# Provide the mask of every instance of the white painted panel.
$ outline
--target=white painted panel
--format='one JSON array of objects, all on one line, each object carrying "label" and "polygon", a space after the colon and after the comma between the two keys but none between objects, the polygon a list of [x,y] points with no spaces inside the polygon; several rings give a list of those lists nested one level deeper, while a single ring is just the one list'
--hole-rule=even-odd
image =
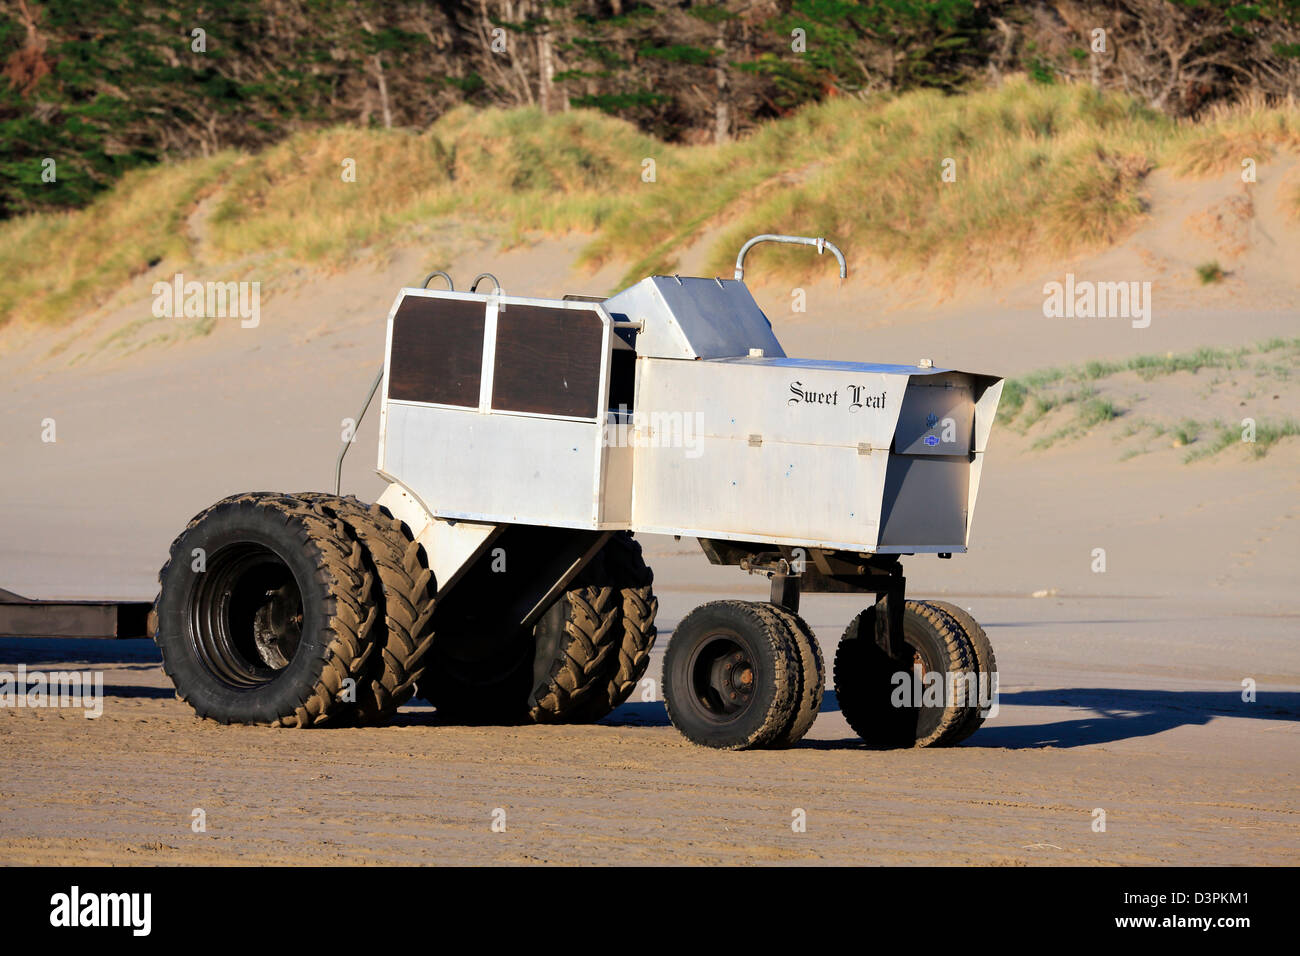
[{"label": "white painted panel", "polygon": [[974,451],[979,452],[985,451],[994,422],[1005,380],[980,375],[977,380],[989,383],[977,400],[975,411],[975,422]]},{"label": "white painted panel", "polygon": [[615,527],[625,529],[630,526],[631,516],[634,450],[628,442],[620,439],[620,433],[616,426],[611,425],[607,427],[603,463],[603,476],[600,521],[602,527]]},{"label": "white painted panel", "polygon": [[637,400],[638,424],[634,470],[633,529],[692,532],[709,536],[871,550],[877,543],[881,498],[889,445],[909,376],[790,360],[733,362],[690,362],[642,359]]},{"label": "white painted panel", "polygon": [[[918,370],[789,359],[701,362],[642,359],[637,400],[638,424],[634,470],[633,529],[873,551],[877,550],[890,450],[905,394]],[[955,530],[951,541],[935,542],[918,532],[917,550],[962,550],[971,498],[964,473],[939,495],[918,478],[914,504],[952,511],[951,515],[930,517]],[[959,429],[968,449],[972,438],[969,418]],[[970,391],[953,389],[968,411]],[[895,540],[892,547],[909,550],[913,542]]]},{"label": "white painted panel", "polygon": [[595,527],[601,426],[597,423],[448,409],[390,400],[387,404],[386,437],[382,470],[405,483],[436,516],[485,521],[538,524],[585,528]]},{"label": "white painted panel", "polygon": [[699,458],[688,458],[678,449],[637,449],[633,530],[678,530],[725,538],[796,542],[812,546],[830,543],[859,550],[871,550],[876,544],[880,501],[887,451],[862,455],[854,448],[771,442],[755,447],[742,440],[704,437]]},{"label": "white painted panel", "polygon": [[946,455],[967,456],[971,451],[974,411],[970,378],[960,373],[949,373],[943,376],[913,376],[905,394],[894,439],[894,448],[897,453],[911,455]]},{"label": "white painted panel", "polygon": [[831,366],[791,359],[739,362],[690,362],[642,358],[637,412],[641,414],[679,415],[700,427],[700,434],[747,439],[756,434],[766,441],[889,448],[909,375],[861,370],[847,364]]},{"label": "white painted panel", "polygon": [[975,453],[972,457],[967,513],[966,545],[970,545],[970,533],[988,440],[993,426],[1004,383],[1000,378],[992,381],[976,402],[975,411]]},{"label": "white painted panel", "polygon": [[441,595],[454,585],[477,557],[503,529],[501,525],[434,518],[417,498],[399,482],[392,482],[377,501],[409,527],[414,540],[424,549],[433,578],[436,595]]}]

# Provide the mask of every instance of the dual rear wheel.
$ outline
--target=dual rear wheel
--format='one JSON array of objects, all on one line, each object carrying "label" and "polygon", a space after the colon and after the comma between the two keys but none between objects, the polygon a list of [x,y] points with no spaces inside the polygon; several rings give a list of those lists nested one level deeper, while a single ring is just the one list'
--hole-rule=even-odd
[{"label": "dual rear wheel", "polygon": [[615,534],[534,628],[469,666],[439,651],[435,631],[459,627],[454,615],[438,617],[429,560],[406,527],[383,508],[348,497],[317,493],[286,495],[259,492],[230,496],[198,514],[175,541],[160,576],[151,629],[178,694],[201,715],[221,722],[294,726],[387,724],[419,686],[445,719],[482,722],[582,722],[599,720],[626,699],[645,672],[655,637],[652,577],[631,534]]},{"label": "dual rear wheel", "polygon": [[160,574],[160,591],[152,613],[154,636],[178,695],[200,715],[222,722],[304,727],[328,723],[353,708],[358,688],[370,673],[377,645],[377,578],[372,561],[341,518],[312,502],[284,495],[249,493],[226,498],[196,516],[174,543]]},{"label": "dual rear wheel", "polygon": [[[722,600],[700,606],[683,619],[670,641],[664,664],[664,694],[670,721],[695,744],[721,749],[777,748],[793,746],[809,730],[821,706],[825,674],[820,648],[813,633],[799,616],[773,604]],[[996,692],[996,664],[986,634],[966,612],[945,602],[907,601],[903,613],[904,658],[892,659],[875,640],[875,608],[865,609],[846,629],[834,660],[834,680],[839,707],[851,728],[870,746],[880,748],[951,746],[974,734],[987,715],[990,690]]]},{"label": "dual rear wheel", "polygon": [[996,663],[984,632],[968,613],[945,601],[906,601],[903,617],[904,658],[891,658],[875,640],[875,607],[865,609],[846,629],[834,661],[834,679],[839,707],[848,724],[870,747],[887,748],[952,746],[974,734],[988,713],[989,694],[996,691]]},{"label": "dual rear wheel", "polygon": [[[655,626],[658,602],[653,592],[653,575],[643,559],[640,545],[628,532],[614,534],[531,630],[496,643],[483,642],[475,632],[474,605],[493,601],[492,593],[477,594],[466,609],[462,602],[462,620],[446,616],[435,618],[435,630],[453,637],[468,629],[469,640],[435,641],[419,691],[446,721],[483,724],[552,723],[585,723],[597,721],[625,702],[645,673],[657,633]],[[486,649],[468,658],[466,649]]]}]

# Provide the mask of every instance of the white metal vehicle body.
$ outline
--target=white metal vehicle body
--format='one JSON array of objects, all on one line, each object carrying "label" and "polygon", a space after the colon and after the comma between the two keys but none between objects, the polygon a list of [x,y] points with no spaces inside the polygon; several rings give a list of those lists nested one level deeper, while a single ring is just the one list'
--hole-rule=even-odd
[{"label": "white metal vehicle body", "polygon": [[389,312],[378,468],[434,518],[487,525],[528,524],[591,530],[624,530],[881,554],[965,552],[982,466],[1002,384],[996,377],[938,368],[788,358],[743,281],[653,276],[606,300],[546,300],[505,295],[402,289]]}]

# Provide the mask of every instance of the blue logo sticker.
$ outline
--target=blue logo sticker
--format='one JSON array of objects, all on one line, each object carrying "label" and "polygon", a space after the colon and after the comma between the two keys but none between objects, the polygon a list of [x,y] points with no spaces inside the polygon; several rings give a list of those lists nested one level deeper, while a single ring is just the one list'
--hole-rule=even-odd
[{"label": "blue logo sticker", "polygon": [[939,420],[936,414],[930,413],[927,417],[926,422],[927,428],[933,428],[937,424]]},{"label": "blue logo sticker", "polygon": [[924,441],[927,446],[936,446],[939,442],[939,437],[931,435],[925,437]]}]

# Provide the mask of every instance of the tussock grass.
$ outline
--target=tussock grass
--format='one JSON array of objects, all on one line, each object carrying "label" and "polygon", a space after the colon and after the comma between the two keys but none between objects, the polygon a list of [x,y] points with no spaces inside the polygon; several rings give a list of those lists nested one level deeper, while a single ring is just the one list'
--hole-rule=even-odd
[{"label": "tussock grass", "polygon": [[1203,347],[1186,353],[1142,354],[1118,361],[1091,360],[1077,366],[1057,367],[1039,370],[1005,382],[998,418],[1005,423],[1015,419],[1028,400],[1035,398],[1043,399],[1043,393],[1056,384],[1091,383],[1125,372],[1135,372],[1143,381],[1180,372],[1195,373],[1207,368],[1236,369],[1246,367],[1250,356],[1285,350],[1293,362],[1300,353],[1300,338],[1289,339],[1273,338],[1252,347],[1231,348]]},{"label": "tussock grass", "polygon": [[[1271,338],[1246,348],[1202,348],[1181,354],[1141,355],[1118,361],[1089,361],[1077,366],[1047,368],[1005,382],[997,415],[998,423],[1025,434],[1055,413],[1068,410],[1073,413],[1062,425],[1034,440],[1032,447],[1037,450],[1049,448],[1061,440],[1078,437],[1105,423],[1127,415],[1131,409],[1100,393],[1097,384],[1122,373],[1133,373],[1145,381],[1179,373],[1197,374],[1205,369],[1242,370],[1259,378],[1286,378],[1300,362],[1300,338]],[[1129,420],[1119,437],[1126,439],[1146,436],[1158,438],[1166,435],[1173,447],[1196,446],[1184,459],[1187,463],[1214,455],[1241,441],[1241,427],[1216,420],[1206,423],[1188,417],[1176,422],[1163,422],[1143,417]],[[1246,443],[1256,458],[1263,457],[1279,440],[1299,433],[1300,426],[1290,417],[1281,422],[1257,421],[1255,443]],[[1127,460],[1147,450],[1127,451],[1120,460]],[[1128,404],[1139,404],[1143,397],[1134,394]]]},{"label": "tussock grass", "polygon": [[1300,221],[1300,169],[1294,169],[1288,176],[1288,182],[1284,184],[1282,201],[1284,210],[1290,219]]},{"label": "tussock grass", "polygon": [[[0,326],[11,319],[63,322],[155,267],[181,270],[197,256],[190,219],[200,199],[211,199],[211,215],[200,225],[204,262],[284,260],[330,268],[376,253],[447,220],[485,224],[508,241],[532,234],[586,233],[585,263],[627,262],[625,281],[675,269],[682,251],[708,233],[707,270],[724,276],[745,237],[771,231],[829,236],[857,260],[899,275],[925,268],[938,280],[985,274],[991,265],[1038,253],[1066,254],[1120,240],[1144,214],[1138,188],[1150,169],[1166,163],[1187,174],[1207,174],[1248,147],[1261,163],[1276,150],[1300,147],[1300,122],[1293,112],[1262,107],[1221,112],[1198,124],[1180,124],[1124,96],[1067,84],[1042,85],[1014,78],[1000,87],[950,96],[927,90],[863,101],[844,97],[805,108],[732,143],[697,146],[667,145],[606,114],[581,110],[546,116],[535,109],[454,109],[422,132],[341,128],[296,135],[257,155],[224,154],[137,171],[91,207],[71,214],[34,216],[0,224],[0,257],[13,279],[0,288]],[[831,264],[803,250],[767,245],[752,255],[757,274],[796,278],[827,274]],[[343,182],[343,160],[355,160],[356,182]],[[944,159],[952,159],[956,182],[943,182]],[[644,160],[654,161],[654,182],[643,181]]]},{"label": "tussock grass", "polygon": [[1222,281],[1227,276],[1225,272],[1217,261],[1210,261],[1202,264],[1196,267],[1196,272],[1202,285],[1217,283]]},{"label": "tussock grass", "polygon": [[1119,417],[1123,412],[1109,399],[1092,397],[1084,401],[1079,410],[1078,421],[1081,427],[1088,428]]},{"label": "tussock grass", "polygon": [[1032,447],[1037,450],[1045,449],[1064,439],[1080,436],[1099,424],[1119,417],[1125,413],[1109,399],[1098,396],[1095,388],[1085,387],[1056,397],[1036,395],[1031,397],[1031,411],[1017,425],[1022,432],[1026,431],[1053,410],[1068,407],[1074,409],[1074,416],[1066,425],[1036,440]]},{"label": "tussock grass", "polygon": [[1165,160],[1177,175],[1209,176],[1218,175],[1230,170],[1241,171],[1243,158],[1254,159],[1257,165],[1268,161],[1281,151],[1300,151],[1300,102],[1291,102],[1270,107],[1259,101],[1248,100],[1242,103],[1216,108],[1198,124],[1181,126],[1179,135],[1169,145]]},{"label": "tussock grass", "polygon": [[1171,430],[1175,447],[1188,446],[1198,441],[1205,425],[1193,419],[1185,419]]},{"label": "tussock grass", "polygon": [[[996,261],[1015,260],[1030,251],[1054,252],[1112,242],[1141,215],[1137,189],[1164,127],[1164,120],[1127,102],[1078,90],[1015,83],[995,92],[962,98],[927,92],[903,97],[868,111],[849,101],[828,103],[808,117],[843,130],[845,140],[816,175],[796,189],[781,190],[751,203],[721,237],[711,261],[719,271],[744,237],[783,222],[782,231],[834,237],[856,257],[876,257],[897,272],[926,269],[946,279]],[[761,251],[765,267],[798,274],[810,271],[810,260],[795,249],[772,247]],[[951,159],[956,182],[943,182],[943,160]]]},{"label": "tussock grass", "polygon": [[1257,422],[1255,440],[1251,442],[1243,441],[1243,427],[1215,422],[1215,432],[1209,440],[1201,443],[1184,457],[1184,462],[1189,463],[1214,456],[1233,446],[1241,445],[1249,449],[1252,456],[1257,459],[1265,457],[1270,449],[1282,439],[1300,435],[1300,422],[1289,418],[1279,422]]},{"label": "tussock grass", "polygon": [[0,326],[15,315],[34,320],[60,320],[70,318],[80,309],[96,304],[156,264],[181,264],[192,258],[192,238],[186,230],[186,218],[202,191],[210,187],[237,157],[231,152],[210,158],[165,165],[127,174],[117,186],[83,210],[70,213],[32,215],[0,224],[0,263],[4,264],[5,280],[0,285]]},{"label": "tussock grass", "polygon": [[[639,183],[639,158],[662,148],[656,141],[603,114],[579,111],[546,117],[535,109],[473,111],[464,106],[448,114],[426,132],[339,129],[296,136],[258,156],[246,157],[234,167],[212,220],[214,245],[227,255],[282,250],[301,261],[333,263],[347,259],[358,250],[397,242],[406,226],[452,216],[485,217],[508,229],[563,233],[575,230],[593,233]],[[356,182],[343,181],[343,160],[355,161]]]}]

